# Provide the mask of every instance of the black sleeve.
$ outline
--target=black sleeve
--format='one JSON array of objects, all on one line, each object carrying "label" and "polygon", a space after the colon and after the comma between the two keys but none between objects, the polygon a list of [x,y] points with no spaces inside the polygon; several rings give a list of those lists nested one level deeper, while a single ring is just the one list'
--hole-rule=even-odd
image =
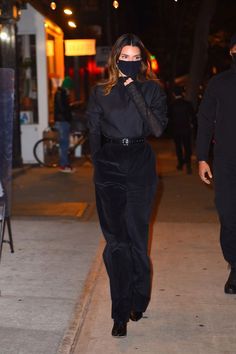
[{"label": "black sleeve", "polygon": [[124,87],[126,87],[128,93],[135,104],[141,116],[145,123],[147,123],[151,132],[155,137],[160,137],[167,125],[168,120],[167,115],[166,95],[165,94],[161,87],[157,83],[156,85],[151,102],[150,107],[148,106],[142,93],[135,83],[134,81]]},{"label": "black sleeve", "polygon": [[64,113],[63,113],[65,117],[65,120],[70,123],[72,119],[71,106],[70,108],[69,100],[69,96],[67,92],[63,90],[62,93],[63,105],[63,109]]},{"label": "black sleeve", "polygon": [[93,159],[96,153],[101,147],[101,137],[100,120],[101,116],[103,113],[102,109],[98,103],[97,101],[96,94],[96,88],[94,88],[91,93],[90,96],[87,109],[86,112],[87,121],[87,125],[89,130],[89,136],[90,146],[92,158]]},{"label": "black sleeve", "polygon": [[198,119],[198,127],[196,143],[196,152],[198,161],[207,161],[208,159],[210,142],[211,142],[214,132],[215,123],[216,115],[217,100],[215,94],[214,83],[210,82],[206,90],[200,105],[199,110],[197,115]]}]

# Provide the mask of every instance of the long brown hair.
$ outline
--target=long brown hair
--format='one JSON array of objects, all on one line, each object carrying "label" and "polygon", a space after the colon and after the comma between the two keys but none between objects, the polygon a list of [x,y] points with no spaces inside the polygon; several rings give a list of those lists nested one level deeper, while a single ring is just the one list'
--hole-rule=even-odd
[{"label": "long brown hair", "polygon": [[108,61],[108,77],[105,81],[100,83],[103,87],[105,96],[109,94],[113,86],[115,86],[118,80],[119,76],[119,70],[117,66],[117,62],[123,47],[126,46],[134,46],[139,48],[141,53],[141,62],[142,60],[140,72],[138,73],[137,78],[139,81],[143,81],[151,79],[156,79],[156,76],[152,70],[151,65],[151,61],[150,54],[140,39],[135,35],[131,33],[126,33],[128,34],[124,34],[117,39],[111,50]]}]

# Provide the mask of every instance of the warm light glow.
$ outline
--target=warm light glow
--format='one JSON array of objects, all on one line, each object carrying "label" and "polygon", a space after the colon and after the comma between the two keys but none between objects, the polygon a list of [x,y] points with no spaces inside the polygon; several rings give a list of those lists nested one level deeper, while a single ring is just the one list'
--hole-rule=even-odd
[{"label": "warm light glow", "polygon": [[53,57],[54,55],[54,40],[47,40],[46,43],[46,55],[49,57]]},{"label": "warm light glow", "polygon": [[2,31],[1,33],[0,31],[0,39],[5,42],[9,42],[10,41],[10,37],[9,36],[6,32]]},{"label": "warm light glow", "polygon": [[56,32],[58,34],[63,35],[63,33],[60,27],[59,27],[47,19],[45,22],[44,27],[45,25],[46,30],[53,31],[51,32]]},{"label": "warm light glow", "polygon": [[52,10],[56,10],[56,4],[53,0],[50,4],[50,6]]},{"label": "warm light glow", "polygon": [[96,43],[95,39],[82,39],[76,40],[78,39],[73,39],[71,40],[65,40],[65,55],[68,56],[76,56],[91,55],[95,55],[96,53]]},{"label": "warm light glow", "polygon": [[19,11],[17,7],[17,6],[14,5],[12,9],[12,14],[14,19],[16,19],[20,16]]},{"label": "warm light glow", "polygon": [[73,28],[76,28],[77,26],[74,21],[68,21],[68,25]]},{"label": "warm light glow", "polygon": [[214,75],[217,74],[217,69],[214,65],[212,68],[212,72]]},{"label": "warm light glow", "polygon": [[113,0],[113,6],[116,10],[119,6],[119,2],[115,0],[114,2]]},{"label": "warm light glow", "polygon": [[104,67],[100,67],[96,65],[96,61],[93,59],[89,59],[87,63],[87,70],[88,70],[90,74],[94,74],[95,75],[103,73],[105,69]]},{"label": "warm light glow", "polygon": [[67,8],[65,8],[64,11],[65,14],[68,15],[72,15],[73,13],[71,9]]},{"label": "warm light glow", "polygon": [[151,64],[152,70],[156,73],[158,72],[159,68],[158,62],[157,61],[154,55],[151,55]]}]

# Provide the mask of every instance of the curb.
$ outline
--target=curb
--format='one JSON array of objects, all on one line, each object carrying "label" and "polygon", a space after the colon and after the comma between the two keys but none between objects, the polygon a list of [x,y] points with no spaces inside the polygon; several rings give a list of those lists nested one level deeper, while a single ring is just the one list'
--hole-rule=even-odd
[{"label": "curb", "polygon": [[24,174],[29,170],[35,166],[36,165],[26,165],[26,166],[19,168],[14,169],[13,167],[12,172],[12,179],[17,178],[19,176]]},{"label": "curb", "polygon": [[104,247],[104,240],[102,239],[99,243],[98,249],[90,269],[87,277],[81,294],[77,300],[74,309],[73,316],[65,333],[57,351],[57,354],[73,354],[74,349],[77,342],[78,342],[79,338],[92,298],[98,279],[100,273],[103,265],[103,260],[102,255]]}]

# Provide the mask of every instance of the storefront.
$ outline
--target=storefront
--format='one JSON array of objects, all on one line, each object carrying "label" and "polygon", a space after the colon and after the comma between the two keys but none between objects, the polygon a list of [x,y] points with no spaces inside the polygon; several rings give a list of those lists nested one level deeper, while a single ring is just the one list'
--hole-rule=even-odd
[{"label": "storefront", "polygon": [[31,6],[28,4],[26,9],[22,11],[21,17],[17,26],[18,30],[17,37],[17,61],[18,65],[20,118],[21,126],[21,143],[23,163],[36,163],[33,154],[33,147],[36,141],[42,138],[44,132],[53,120],[53,99],[56,88],[62,82],[64,75],[64,64],[63,31],[56,25],[49,21]]}]

